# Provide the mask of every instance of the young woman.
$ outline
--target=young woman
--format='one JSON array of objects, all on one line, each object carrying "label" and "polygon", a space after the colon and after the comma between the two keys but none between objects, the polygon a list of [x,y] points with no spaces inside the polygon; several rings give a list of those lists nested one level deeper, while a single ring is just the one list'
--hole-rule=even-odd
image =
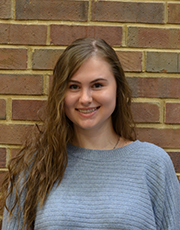
[{"label": "young woman", "polygon": [[33,229],[37,230],[80,229],[88,229],[167,230],[180,230],[180,187],[171,161],[167,153],[162,149],[154,145],[136,140],[130,107],[131,101],[131,92],[126,81],[123,70],[114,50],[104,41],[100,39],[87,39],[78,39],[67,47],[59,59],[54,69],[54,75],[52,87],[48,101],[46,118],[43,126],[34,140],[27,144],[16,158],[9,163],[9,175],[4,183],[4,187],[8,188],[8,192],[5,198],[6,202],[2,230]]}]

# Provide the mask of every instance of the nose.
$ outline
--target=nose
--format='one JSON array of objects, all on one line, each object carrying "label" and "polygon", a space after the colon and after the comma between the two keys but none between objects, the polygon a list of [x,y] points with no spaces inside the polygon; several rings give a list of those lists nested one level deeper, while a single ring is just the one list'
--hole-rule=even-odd
[{"label": "nose", "polygon": [[80,103],[85,106],[90,104],[92,101],[92,93],[90,89],[82,89],[81,94],[79,100]]}]

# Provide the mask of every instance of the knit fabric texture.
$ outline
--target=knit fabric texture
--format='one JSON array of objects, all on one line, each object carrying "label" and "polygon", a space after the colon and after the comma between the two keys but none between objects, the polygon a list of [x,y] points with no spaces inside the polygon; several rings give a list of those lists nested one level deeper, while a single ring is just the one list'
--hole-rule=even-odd
[{"label": "knit fabric texture", "polygon": [[[77,147],[72,145],[68,145],[68,165],[63,179],[60,185],[55,184],[42,208],[37,207],[37,213],[35,221],[35,230],[55,230],[66,229],[70,230],[95,229],[105,230],[109,229],[132,230],[180,230],[180,185],[177,179],[171,159],[165,151],[159,147],[149,143],[137,141],[123,147],[111,150],[94,150]],[[17,230],[17,218],[12,216],[10,222],[8,222],[8,215],[5,210],[3,221],[2,230]],[[20,228],[23,221],[23,215],[21,215]],[[6,202],[11,203],[10,199]],[[18,210],[16,208],[15,216]]]}]

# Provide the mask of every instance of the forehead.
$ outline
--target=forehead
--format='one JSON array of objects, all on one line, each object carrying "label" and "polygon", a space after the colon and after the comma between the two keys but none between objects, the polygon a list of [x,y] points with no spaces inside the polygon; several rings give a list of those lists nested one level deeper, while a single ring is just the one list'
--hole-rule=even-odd
[{"label": "forehead", "polygon": [[104,76],[104,77],[109,75],[113,75],[110,64],[104,59],[98,56],[91,56],[91,57],[87,59],[73,75],[71,78],[72,79],[78,78],[82,76],[87,77],[85,78],[92,76],[90,77],[97,76]]}]

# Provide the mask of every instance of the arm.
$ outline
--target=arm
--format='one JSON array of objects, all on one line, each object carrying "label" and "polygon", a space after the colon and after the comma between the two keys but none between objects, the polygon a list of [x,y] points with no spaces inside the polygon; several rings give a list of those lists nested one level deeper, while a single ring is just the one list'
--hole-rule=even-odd
[{"label": "arm", "polygon": [[153,208],[157,230],[180,230],[180,185],[178,180],[171,160],[167,153],[163,150],[159,148],[160,149],[156,149],[156,156],[150,163],[148,171],[149,191]]},{"label": "arm", "polygon": [[179,230],[180,228],[180,185],[176,175],[174,169],[173,165],[170,159],[167,162],[165,169],[165,177],[164,196],[162,221],[160,226],[159,229],[162,230]]}]

